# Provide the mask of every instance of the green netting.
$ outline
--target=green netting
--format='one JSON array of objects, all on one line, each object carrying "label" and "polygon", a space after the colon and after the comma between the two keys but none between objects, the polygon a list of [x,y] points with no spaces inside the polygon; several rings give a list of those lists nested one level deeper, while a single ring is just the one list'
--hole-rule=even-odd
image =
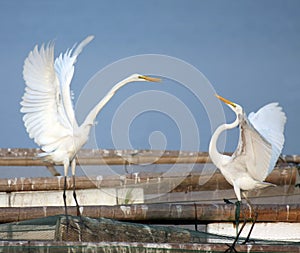
[{"label": "green netting", "polygon": [[19,222],[9,223],[0,225],[0,240],[41,240],[45,241],[54,239],[55,230],[57,221],[60,216],[50,216],[52,217],[47,217],[39,219],[36,219]]},{"label": "green netting", "polygon": [[[120,242],[88,242],[56,241],[57,226],[65,216],[53,216],[44,218],[6,224],[0,224],[0,253],[5,252],[37,252],[41,253],[45,252],[49,253],[56,252],[101,252],[105,253],[120,252],[146,252],[144,253],[160,252],[224,252],[225,243],[231,244],[234,238],[217,235],[185,229],[173,228],[177,231],[188,232],[191,236],[191,242],[182,244],[176,243],[170,243]],[[260,240],[256,240],[254,246],[250,245],[250,252],[273,252],[274,250],[269,251],[258,247],[259,245],[284,247],[291,252],[296,248],[300,247],[300,243],[283,242]],[[172,231],[172,227],[155,226],[155,225],[148,226],[140,224],[127,223],[131,226],[136,226],[142,229],[150,229],[154,227],[163,229],[167,232]],[[109,220],[110,225],[117,227],[120,222],[112,220]],[[94,219],[84,218],[90,221],[102,222],[107,219]],[[240,243],[243,241],[243,237],[238,242]]]}]

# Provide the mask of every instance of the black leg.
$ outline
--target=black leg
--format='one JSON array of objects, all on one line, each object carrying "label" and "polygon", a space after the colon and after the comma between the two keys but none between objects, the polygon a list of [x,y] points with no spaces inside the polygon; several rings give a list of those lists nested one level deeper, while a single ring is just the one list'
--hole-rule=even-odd
[{"label": "black leg", "polygon": [[227,199],[223,199],[226,204],[234,204],[234,203]]},{"label": "black leg", "polygon": [[227,244],[228,247],[229,245],[229,248],[224,252],[237,252],[237,249],[236,251],[235,246],[241,233],[244,228],[246,224],[246,219],[245,219],[242,226],[237,235],[233,243],[230,245]]},{"label": "black leg", "polygon": [[250,236],[251,234],[257,219],[258,215],[258,213],[251,202],[248,198],[246,194],[243,191],[243,195],[247,202],[250,207],[250,209],[254,214],[254,219],[253,217],[252,225],[246,239],[243,243],[244,244],[245,244],[250,241]]},{"label": "black leg", "polygon": [[81,216],[80,209],[77,199],[76,192],[75,177],[75,175],[71,176],[73,177],[73,196],[76,204],[77,212],[77,216]]},{"label": "black leg", "polygon": [[65,211],[66,221],[67,227],[67,231],[68,233],[69,221],[67,209],[66,198],[67,179],[66,175],[64,178],[64,184],[63,195],[64,205]]},{"label": "black leg", "polygon": [[240,215],[240,211],[241,201],[238,201],[234,204],[236,205],[235,214],[235,223],[237,232],[235,233],[237,234],[235,238],[233,243],[230,245],[226,244],[230,247],[224,252],[237,252],[237,250],[235,248],[236,245],[241,233],[243,230],[246,224],[246,220],[245,218],[242,227],[238,231]]},{"label": "black leg", "polygon": [[236,201],[238,202],[235,202],[236,207],[235,210],[235,220],[236,230],[236,234],[238,234],[239,221],[240,217],[240,213],[241,201]]},{"label": "black leg", "polygon": [[198,225],[197,210],[197,205],[198,204],[194,203],[194,207],[195,219],[195,231],[198,231]]},{"label": "black leg", "polygon": [[256,213],[255,211],[255,215],[253,220],[252,225],[246,239],[245,240],[242,244],[245,244],[249,242],[250,240],[250,236],[251,234],[257,219],[258,215],[257,211]]},{"label": "black leg", "polygon": [[127,167],[129,163],[128,162],[126,159],[124,165],[124,170],[127,175],[129,173],[128,168],[129,167]]}]

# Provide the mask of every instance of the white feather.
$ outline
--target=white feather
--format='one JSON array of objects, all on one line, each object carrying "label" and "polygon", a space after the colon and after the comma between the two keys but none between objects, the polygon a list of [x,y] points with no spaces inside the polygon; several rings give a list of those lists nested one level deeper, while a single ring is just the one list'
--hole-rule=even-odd
[{"label": "white feather", "polygon": [[[219,96],[216,96],[221,100],[227,104],[236,114],[236,120],[230,124],[223,124],[217,128],[211,139],[209,147],[209,153],[213,162],[221,171],[228,182],[234,186],[234,190],[239,201],[241,200],[241,195],[240,190],[252,190],[265,187],[271,184],[263,182],[267,176],[273,169],[283,148],[284,140],[284,128],[286,121],[286,117],[280,106],[276,103],[269,104],[263,107],[255,113],[250,113],[248,119],[241,106]],[[223,155],[217,151],[217,140],[219,136],[223,131],[236,127],[238,125],[240,129],[240,136],[237,149],[231,157]]]},{"label": "white feather", "polygon": [[[89,133],[92,126],[97,115],[115,93],[119,89],[130,82],[137,81],[159,81],[159,79],[152,78],[137,74],[132,75],[116,84],[108,93],[91,111],[87,116],[83,124],[79,127],[76,121],[72,104],[70,88],[70,84],[74,73],[74,65],[77,59],[84,46],[88,44],[93,38],[93,36],[89,36],[78,45],[62,54],[54,61],[54,48],[53,44],[43,45],[40,49],[36,46],[29,54],[24,63],[23,74],[26,86],[24,95],[21,102],[21,112],[25,113],[23,118],[25,127],[31,138],[45,151],[37,156],[55,164],[63,164],[64,168],[65,183],[70,164],[74,181],[74,197],[79,215],[79,208],[75,193],[75,169],[76,165],[75,156],[88,139]],[[64,186],[64,202],[66,207],[66,200],[65,196],[66,184]],[[65,211],[67,216],[67,208]]]},{"label": "white feather", "polygon": [[58,77],[60,84],[60,88],[62,97],[62,101],[69,123],[73,126],[78,126],[76,121],[72,102],[72,98],[70,90],[70,84],[73,77],[74,71],[74,65],[77,59],[77,57],[81,52],[84,46],[86,46],[95,36],[89,36],[78,45],[73,53],[74,46],[71,50],[67,50],[64,54],[60,54],[60,56],[55,60],[54,67]]},{"label": "white feather", "polygon": [[261,135],[271,144],[272,148],[272,156],[270,160],[270,163],[268,167],[268,175],[272,171],[274,167],[283,148],[284,140],[285,140],[283,132],[286,121],[286,116],[281,107],[276,103],[271,103],[261,108],[258,112],[254,113],[250,113],[248,117],[250,122]]}]

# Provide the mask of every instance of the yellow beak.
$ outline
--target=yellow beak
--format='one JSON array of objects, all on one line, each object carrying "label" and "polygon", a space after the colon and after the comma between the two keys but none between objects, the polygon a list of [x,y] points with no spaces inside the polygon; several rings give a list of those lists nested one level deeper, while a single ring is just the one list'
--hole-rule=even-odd
[{"label": "yellow beak", "polygon": [[230,105],[234,107],[236,107],[236,104],[231,101],[228,100],[222,97],[217,94],[215,94],[216,97],[225,103]]},{"label": "yellow beak", "polygon": [[156,78],[147,76],[140,76],[138,77],[147,81],[154,82],[159,82],[162,80],[160,78]]}]

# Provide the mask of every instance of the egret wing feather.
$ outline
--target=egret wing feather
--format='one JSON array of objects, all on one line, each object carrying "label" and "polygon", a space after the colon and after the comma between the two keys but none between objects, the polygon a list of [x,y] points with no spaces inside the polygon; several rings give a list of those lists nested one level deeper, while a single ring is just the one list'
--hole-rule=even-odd
[{"label": "egret wing feather", "polygon": [[95,36],[89,36],[85,39],[74,49],[75,45],[72,49],[66,51],[64,54],[60,54],[60,56],[55,60],[54,64],[54,68],[57,74],[59,81],[62,98],[62,102],[65,109],[66,114],[70,124],[74,127],[78,127],[75,117],[75,114],[73,109],[72,98],[70,87],[70,84],[74,74],[74,65],[77,59],[77,57],[81,52],[84,46],[86,46]]},{"label": "egret wing feather", "polygon": [[272,148],[272,155],[268,170],[268,174],[272,171],[277,162],[278,158],[281,153],[284,143],[284,128],[286,121],[286,116],[281,107],[276,103],[270,103],[263,107],[255,113],[250,113],[248,118],[251,123],[260,134],[271,144]]},{"label": "egret wing feather", "polygon": [[233,161],[236,163],[242,164],[253,178],[259,181],[264,181],[268,174],[268,170],[271,157],[271,153],[272,149],[270,144],[265,139],[249,122],[245,116],[240,125],[240,135],[239,144],[237,149],[233,155]]},{"label": "egret wing feather", "polygon": [[244,114],[244,117],[240,124],[240,138],[238,147],[233,156],[233,159],[239,162],[243,162],[245,166],[248,170],[252,177],[262,182],[273,169],[283,148],[284,140],[284,126],[286,122],[286,117],[278,103],[270,103],[263,107],[255,113],[254,112],[250,113],[248,119]]},{"label": "egret wing feather", "polygon": [[29,54],[25,61],[23,69],[23,76],[26,84],[25,93],[22,99],[21,106],[21,112],[25,113],[23,118],[27,132],[28,132],[30,137],[33,138],[36,143],[41,146],[43,150],[46,150],[48,144],[52,144],[67,135],[72,135],[73,131],[66,115],[61,99],[61,94],[58,79],[54,67],[54,44],[49,44],[46,46],[42,45],[40,49],[36,46]]}]

